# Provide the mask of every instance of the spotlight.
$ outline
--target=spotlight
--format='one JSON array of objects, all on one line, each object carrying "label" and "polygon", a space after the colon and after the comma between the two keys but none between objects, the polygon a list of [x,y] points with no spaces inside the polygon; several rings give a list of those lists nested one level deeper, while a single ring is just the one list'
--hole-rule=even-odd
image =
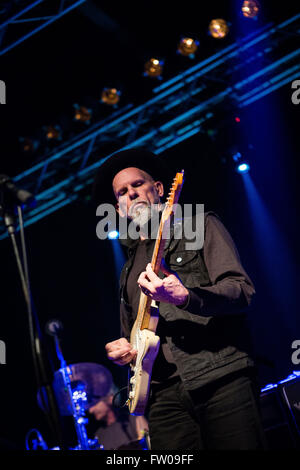
[{"label": "spotlight", "polygon": [[115,105],[119,102],[120,98],[121,92],[119,91],[115,88],[104,88],[101,95],[101,102],[102,102],[109,105]]},{"label": "spotlight", "polygon": [[108,233],[108,238],[111,240],[118,239],[119,237],[119,232],[115,230],[113,230]]},{"label": "spotlight", "polygon": [[224,19],[214,19],[210,22],[209,27],[209,31],[212,37],[220,39],[224,38],[228,33],[229,31],[229,27],[227,23]]},{"label": "spotlight", "polygon": [[246,174],[245,173],[249,172],[250,168],[249,164],[245,163],[242,163],[237,166],[237,172]]},{"label": "spotlight", "polygon": [[189,58],[194,58],[194,55],[198,48],[199,44],[199,42],[191,38],[189,38],[185,37],[180,40],[177,50],[181,55],[191,57]]},{"label": "spotlight", "polygon": [[150,77],[162,78],[161,77],[162,72],[163,68],[163,61],[160,60],[155,58],[151,58],[150,60],[145,63],[144,70],[144,74]]},{"label": "spotlight", "polygon": [[241,9],[244,16],[248,18],[256,18],[260,8],[259,2],[256,0],[245,0],[243,3],[242,8],[243,9]]},{"label": "spotlight", "polygon": [[47,140],[53,140],[51,141],[57,140],[61,140],[61,130],[60,126],[56,125],[55,126],[51,125],[48,126],[44,128],[46,135]]},{"label": "spotlight", "polygon": [[31,153],[35,151],[38,147],[39,146],[39,142],[36,140],[26,137],[21,137],[18,139],[21,146],[21,148],[22,152],[27,153]]},{"label": "spotlight", "polygon": [[90,123],[92,115],[92,111],[89,109],[83,106],[79,106],[78,104],[74,104],[73,106],[75,110],[74,119],[77,121],[83,122],[88,125]]}]

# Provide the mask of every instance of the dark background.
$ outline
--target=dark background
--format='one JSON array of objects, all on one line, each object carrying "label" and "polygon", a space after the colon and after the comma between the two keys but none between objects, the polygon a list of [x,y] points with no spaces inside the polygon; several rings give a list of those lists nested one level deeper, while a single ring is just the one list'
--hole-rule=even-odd
[{"label": "dark background", "polygon": [[[181,202],[193,200],[218,213],[233,236],[245,267],[256,287],[257,293],[249,312],[249,325],[252,331],[261,386],[281,380],[298,368],[291,361],[293,340],[300,339],[298,294],[299,274],[299,244],[298,240],[299,190],[298,176],[300,107],[291,104],[291,88],[289,84],[250,106],[246,114],[240,113],[242,127],[238,127],[233,118],[214,141],[204,135],[196,136],[164,153],[164,157],[176,170],[186,169],[186,179]],[[176,54],[175,49],[181,35],[189,34],[199,39],[200,47],[196,60],[201,60],[234,40],[236,8],[239,2],[192,2],[176,6],[169,2],[142,2],[102,5],[102,2],[90,1],[85,7],[77,9],[0,58],[0,79],[7,83],[7,104],[0,107],[0,172],[15,176],[39,158],[39,153],[26,155],[21,151],[19,138],[28,136],[40,139],[42,126],[52,123],[62,125],[65,140],[72,124],[73,103],[84,103],[93,107],[95,119],[111,112],[98,103],[102,88],[106,86],[121,86],[123,103],[140,103],[151,97],[151,89],[159,84],[143,76],[143,63],[154,54],[165,60],[164,80],[191,66],[189,60]],[[112,242],[97,240],[95,232],[96,221],[94,208],[87,197],[74,203],[27,228],[26,234],[32,291],[42,330],[49,319],[58,317],[64,324],[63,350],[67,363],[96,362],[109,367],[118,386],[126,386],[126,371],[108,363],[103,345],[119,336],[118,281],[114,268]],[[44,417],[36,402],[36,391],[25,306],[11,245],[8,239],[0,241],[1,318],[0,338],[7,346],[7,365],[0,365],[1,400],[0,405],[1,424],[0,437],[23,446],[26,432],[34,426],[48,434]],[[254,147],[251,156],[251,177],[272,224],[266,229],[250,213],[243,180],[226,157],[231,146],[241,141],[241,128],[243,139]],[[296,2],[288,1],[276,5],[272,2],[263,2],[262,22],[281,21],[298,12]],[[233,24],[231,32],[222,45],[214,43],[207,34],[207,26],[212,17],[223,17]],[[272,259],[265,257],[257,242],[261,236],[272,248]],[[45,345],[58,369],[51,338],[47,337]],[[299,38],[295,38],[295,49],[299,44]]]}]

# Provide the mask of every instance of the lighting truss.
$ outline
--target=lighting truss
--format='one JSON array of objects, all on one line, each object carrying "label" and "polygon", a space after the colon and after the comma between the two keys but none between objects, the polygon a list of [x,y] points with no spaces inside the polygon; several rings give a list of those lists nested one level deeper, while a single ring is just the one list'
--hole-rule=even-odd
[{"label": "lighting truss", "polygon": [[86,1],[87,0],[61,0],[58,2],[53,2],[53,0],[37,0],[33,2],[29,2],[27,6],[16,11],[0,25],[0,56],[4,54],[21,43],[57,20]]},{"label": "lighting truss", "polygon": [[[155,88],[151,99],[139,106],[127,105],[119,109],[107,118],[96,123],[70,141],[65,142],[29,169],[12,179],[17,185],[35,194],[38,203],[36,208],[26,210],[24,216],[25,226],[35,222],[78,199],[83,189],[92,183],[96,171],[110,155],[107,151],[107,142],[119,143],[114,151],[146,144],[148,148],[158,154],[199,133],[207,131],[207,127],[216,125],[218,109],[228,102],[235,109],[245,107],[299,77],[300,69],[300,48],[295,48],[300,29],[300,14],[278,25],[270,24],[225,48]],[[264,60],[260,68],[245,78],[233,80],[235,76],[244,76],[249,62],[258,60],[262,56]],[[5,238],[6,234],[3,227],[0,238]]]}]

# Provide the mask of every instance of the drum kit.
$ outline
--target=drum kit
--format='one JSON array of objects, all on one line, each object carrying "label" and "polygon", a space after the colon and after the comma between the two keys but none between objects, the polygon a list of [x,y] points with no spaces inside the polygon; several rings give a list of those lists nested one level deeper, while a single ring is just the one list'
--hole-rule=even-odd
[{"label": "drum kit", "polygon": [[[89,439],[87,431],[87,423],[88,425],[87,411],[104,397],[110,393],[113,386],[113,380],[110,371],[100,364],[87,362],[69,365],[65,365],[55,372],[52,386],[57,403],[60,416],[69,418],[72,417],[73,425],[76,437],[76,445],[68,448],[68,450],[105,450],[103,446],[99,443],[98,439]],[[146,439],[142,439],[144,440],[131,442],[127,447],[122,446],[120,449],[145,450],[149,450],[149,445]],[[37,430],[34,430],[38,437],[35,441],[40,443],[37,448],[48,449],[47,445],[40,434]],[[38,405],[45,411],[40,392],[38,394]],[[50,448],[50,450],[61,450],[59,446]],[[27,449],[32,450],[33,446],[27,443]]]},{"label": "drum kit", "polygon": [[[88,423],[87,411],[103,397],[107,395],[113,383],[112,376],[110,372],[102,365],[95,363],[86,362],[70,365],[63,363],[61,368],[54,373],[52,387],[56,400],[58,411],[62,421],[66,419],[72,418],[72,431],[75,430],[76,440],[77,445],[73,447],[68,447],[69,450],[92,450],[103,449],[97,439],[89,439],[87,433],[86,427]],[[46,407],[43,401],[41,390],[39,390],[37,398],[38,404],[43,411],[47,412]],[[38,434],[38,442],[35,438],[34,443],[41,442],[44,444],[37,447],[47,449],[48,447],[37,430],[33,430],[35,435]],[[58,445],[49,449],[51,450],[61,450]],[[27,449],[32,450],[28,442],[27,438]]]},{"label": "drum kit", "polygon": [[[54,373],[52,383],[52,390],[57,406],[57,411],[60,416],[62,424],[62,437],[61,441],[68,450],[106,450],[99,442],[98,438],[89,439],[87,431],[87,425],[89,421],[87,417],[87,412],[102,399],[105,399],[108,395],[115,394],[113,402],[113,406],[117,406],[115,398],[120,395],[120,390],[116,395],[112,375],[109,370],[100,364],[91,362],[84,362],[68,365],[63,355],[60,342],[60,337],[62,329],[62,323],[58,320],[50,320],[46,326],[47,333],[54,338],[57,357],[60,363],[60,368]],[[26,446],[29,451],[34,447],[41,449],[48,449],[47,445],[38,430],[34,429],[33,432],[35,438],[32,441],[31,431],[27,434],[26,441]],[[139,449],[148,450],[151,445],[147,434],[140,442],[136,442],[130,443],[128,449],[136,448],[137,443]],[[43,388],[38,391],[38,404],[44,412],[49,413],[47,402],[44,398]],[[64,424],[67,420],[71,426],[66,432]],[[62,450],[59,446],[49,449],[51,450]],[[69,434],[72,434],[71,440]]]}]

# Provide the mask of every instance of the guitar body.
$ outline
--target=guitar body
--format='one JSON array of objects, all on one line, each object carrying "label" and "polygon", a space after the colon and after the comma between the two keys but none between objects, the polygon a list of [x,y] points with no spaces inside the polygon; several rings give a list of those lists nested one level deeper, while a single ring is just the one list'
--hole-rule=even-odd
[{"label": "guitar body", "polygon": [[146,329],[140,330],[139,328],[136,332],[132,331],[131,338],[131,343],[135,349],[137,349],[138,353],[134,364],[131,364],[131,374],[130,382],[129,403],[128,405],[130,413],[136,415],[144,415],[148,399],[152,368],[159,349],[160,339],[153,331]]}]

